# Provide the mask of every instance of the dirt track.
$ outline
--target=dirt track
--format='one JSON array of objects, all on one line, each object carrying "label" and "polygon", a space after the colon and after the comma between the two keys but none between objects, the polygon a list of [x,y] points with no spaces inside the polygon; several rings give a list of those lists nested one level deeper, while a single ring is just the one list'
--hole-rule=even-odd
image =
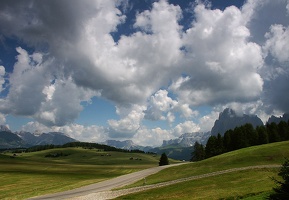
[{"label": "dirt track", "polygon": [[[151,168],[136,172],[121,176],[111,179],[97,183],[86,186],[72,190],[67,191],[58,193],[41,196],[31,198],[28,200],[42,200],[47,199],[45,200],[52,199],[50,200],[65,199],[71,199],[75,197],[83,196],[104,191],[109,191],[114,188],[118,188],[123,186],[128,185],[144,178],[150,175],[158,172],[166,168],[176,166],[183,164],[187,164],[185,163],[178,163],[180,164],[175,164]],[[91,198],[94,199],[94,200],[99,198]]]},{"label": "dirt track", "polygon": [[[80,188],[74,190],[53,194],[32,198],[29,200],[37,200],[52,199],[54,200],[59,199],[82,200],[102,200],[111,199],[128,194],[134,193],[150,189],[166,186],[187,181],[199,179],[214,176],[233,172],[253,169],[272,168],[278,168],[282,166],[278,165],[268,165],[250,166],[246,167],[229,169],[190,177],[165,182],[157,184],[143,186],[126,189],[111,191],[114,188],[118,188],[132,183],[138,180],[140,180],[147,176],[158,172],[166,168],[171,167],[177,165],[167,165],[169,166],[156,167],[125,175],[112,179]],[[184,162],[180,164],[185,164]]]},{"label": "dirt track", "polygon": [[106,191],[95,193],[90,194],[83,196],[73,198],[73,200],[96,200],[94,199],[101,200],[111,199],[128,194],[134,193],[160,187],[166,186],[187,181],[199,179],[228,173],[232,172],[248,170],[252,169],[273,168],[278,168],[282,166],[278,165],[261,165],[259,166],[253,166],[224,170],[216,172],[209,173],[201,175],[194,176],[186,178],[179,179],[162,183],[144,186],[136,187],[127,189],[112,191]]}]

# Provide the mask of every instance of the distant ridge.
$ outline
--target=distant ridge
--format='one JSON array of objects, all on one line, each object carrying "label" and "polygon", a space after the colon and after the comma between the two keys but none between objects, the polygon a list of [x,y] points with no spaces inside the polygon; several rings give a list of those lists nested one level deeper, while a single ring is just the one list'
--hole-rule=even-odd
[{"label": "distant ridge", "polygon": [[22,132],[24,131],[17,133],[25,142],[33,146],[38,145],[44,145],[49,144],[58,145],[62,145],[66,143],[78,141],[74,139],[67,136],[63,133],[59,132],[51,132],[39,134],[35,135],[29,132]]},{"label": "distant ridge", "polygon": [[75,142],[78,141],[74,139],[67,136],[63,133],[59,132],[53,132],[37,134],[36,135],[29,132],[25,132],[23,131],[14,133],[5,126],[4,125],[0,125],[0,149],[13,148],[20,148],[20,147],[24,148],[39,145],[45,145],[49,144],[58,145],[62,145],[71,142]]},{"label": "distant ridge", "polygon": [[205,144],[207,141],[210,135],[210,132],[194,132],[190,133],[187,133],[183,134],[179,137],[175,139],[167,140],[163,140],[162,148],[163,147],[170,145],[178,145],[181,147],[190,147],[194,145],[196,141],[197,141],[202,144]]},{"label": "distant ridge", "polygon": [[26,142],[21,139],[18,135],[13,133],[9,130],[7,131],[0,131],[0,148],[4,149],[7,148],[13,148],[26,147],[29,145]]},{"label": "distant ridge", "polygon": [[141,150],[147,152],[153,147],[145,146],[141,146],[136,144],[131,140],[117,141],[119,140],[105,140],[107,141],[100,143],[103,144],[117,148],[128,150]]}]

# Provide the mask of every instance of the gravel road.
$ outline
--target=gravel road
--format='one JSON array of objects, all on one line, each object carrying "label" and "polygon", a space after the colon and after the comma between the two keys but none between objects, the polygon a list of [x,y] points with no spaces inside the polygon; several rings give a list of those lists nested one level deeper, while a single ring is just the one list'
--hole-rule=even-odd
[{"label": "gravel road", "polygon": [[[146,177],[150,175],[158,172],[165,168],[186,164],[186,162],[182,163],[155,167],[136,172],[121,176],[111,179],[97,183],[86,186],[72,190],[67,191],[58,193],[41,196],[31,198],[28,200],[47,200],[52,199],[50,200],[67,199],[71,199],[75,197],[84,196],[101,192],[105,191],[109,191],[114,188],[118,188],[127,185],[131,184]],[[94,199],[94,200],[99,198],[91,198]]]},{"label": "gravel road", "polygon": [[83,196],[72,198],[72,200],[104,200],[111,199],[128,194],[134,193],[147,190],[170,185],[183,182],[186,181],[195,180],[203,178],[208,177],[224,174],[239,171],[241,171],[253,169],[276,168],[282,167],[279,165],[261,165],[259,166],[253,166],[238,168],[236,168],[225,170],[209,173],[201,175],[193,176],[186,178],[179,179],[162,183],[150,185],[131,188],[113,191],[105,191],[94,193],[93,193]]},{"label": "gravel road", "polygon": [[156,184],[137,187],[126,189],[111,191],[112,189],[121,187],[132,183],[142,179],[147,176],[158,172],[166,168],[175,166],[187,163],[179,163],[181,164],[170,165],[158,167],[151,168],[137,172],[125,175],[112,179],[94,184],[76,189],[64,192],[42,196],[29,199],[30,200],[38,200],[51,199],[56,200],[60,199],[79,200],[104,200],[111,199],[128,194],[134,193],[150,189],[166,186],[186,181],[195,180],[203,178],[208,177],[224,174],[232,172],[254,169],[273,168],[278,168],[282,166],[278,165],[268,165],[250,166],[246,167],[229,169],[190,177],[186,178],[179,179]]}]

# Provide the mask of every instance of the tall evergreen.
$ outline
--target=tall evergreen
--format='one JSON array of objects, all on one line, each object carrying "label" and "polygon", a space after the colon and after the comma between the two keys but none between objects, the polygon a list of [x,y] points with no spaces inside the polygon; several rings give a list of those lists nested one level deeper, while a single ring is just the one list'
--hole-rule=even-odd
[{"label": "tall evergreen", "polygon": [[191,161],[199,161],[205,159],[205,150],[203,145],[196,141],[194,145],[194,151],[192,152],[192,156]]},{"label": "tall evergreen", "polygon": [[228,152],[233,150],[232,142],[232,138],[231,140],[233,130],[229,130],[225,132],[223,139],[224,152]]},{"label": "tall evergreen", "polygon": [[257,127],[256,130],[258,134],[258,143],[259,145],[264,144],[270,143],[269,142],[269,140],[267,130],[265,126],[259,126],[261,127]]},{"label": "tall evergreen", "polygon": [[218,155],[217,144],[217,138],[214,136],[210,136],[208,140],[205,148],[206,158],[207,158]]},{"label": "tall evergreen", "polygon": [[277,142],[281,141],[280,134],[279,136],[277,124],[274,122],[270,123],[272,124],[266,124],[268,134],[269,138],[269,143]]},{"label": "tall evergreen", "polygon": [[278,131],[278,132],[280,136],[281,141],[289,140],[289,128],[288,124],[284,121],[282,121],[277,125]]},{"label": "tall evergreen", "polygon": [[243,126],[245,133],[247,141],[247,145],[250,146],[257,145],[258,143],[258,136],[257,132],[254,128],[252,124],[246,123],[248,124],[246,124]]},{"label": "tall evergreen", "polygon": [[160,158],[159,165],[159,166],[168,165],[169,165],[169,161],[167,156],[166,153],[163,153]]},{"label": "tall evergreen", "polygon": [[220,133],[217,135],[216,146],[216,154],[218,155],[223,153],[224,151],[223,138]]}]

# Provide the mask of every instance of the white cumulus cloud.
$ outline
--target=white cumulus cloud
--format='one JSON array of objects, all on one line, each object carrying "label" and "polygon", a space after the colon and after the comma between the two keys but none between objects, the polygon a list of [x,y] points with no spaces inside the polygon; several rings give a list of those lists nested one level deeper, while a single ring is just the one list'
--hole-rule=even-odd
[{"label": "white cumulus cloud", "polygon": [[289,45],[286,44],[289,44],[289,26],[287,27],[282,26],[284,25],[277,24],[276,25],[272,25],[269,32],[265,35],[267,39],[265,44],[264,49],[270,53],[276,58],[277,58],[279,62],[284,62],[289,61]]},{"label": "white cumulus cloud", "polygon": [[[40,124],[58,129],[81,138],[103,139],[107,137],[120,138],[133,138],[142,143],[145,135],[148,141],[154,143],[189,132],[208,130],[220,109],[233,104],[250,113],[262,113],[264,119],[269,113],[289,111],[288,104],[288,71],[289,15],[288,0],[248,0],[241,9],[233,6],[220,10],[207,7],[198,1],[191,7],[182,10],[180,6],[172,4],[165,0],[155,1],[147,9],[134,12],[134,19],[128,20],[126,15],[132,7],[131,1],[97,0],[72,1],[68,0],[48,0],[38,1],[29,0],[16,2],[0,1],[0,32],[1,42],[5,44],[5,38],[15,38],[26,45],[16,48],[18,54],[11,72],[0,65],[0,91],[8,91],[0,99],[0,116],[17,115],[31,117]],[[95,95],[114,103],[119,119],[108,119],[108,128],[95,126],[87,127],[73,123],[83,109],[83,102],[90,102]],[[141,124],[144,119],[149,120],[168,120],[170,127],[170,131],[159,128],[149,130]],[[194,109],[199,105],[214,107],[212,113],[204,116]],[[129,21],[131,29],[129,33],[119,32],[124,24]],[[184,14],[190,13],[189,26],[181,24]],[[180,123],[173,128],[172,123]],[[198,125],[193,120],[200,121]],[[88,133],[93,132],[95,136]]]}]

